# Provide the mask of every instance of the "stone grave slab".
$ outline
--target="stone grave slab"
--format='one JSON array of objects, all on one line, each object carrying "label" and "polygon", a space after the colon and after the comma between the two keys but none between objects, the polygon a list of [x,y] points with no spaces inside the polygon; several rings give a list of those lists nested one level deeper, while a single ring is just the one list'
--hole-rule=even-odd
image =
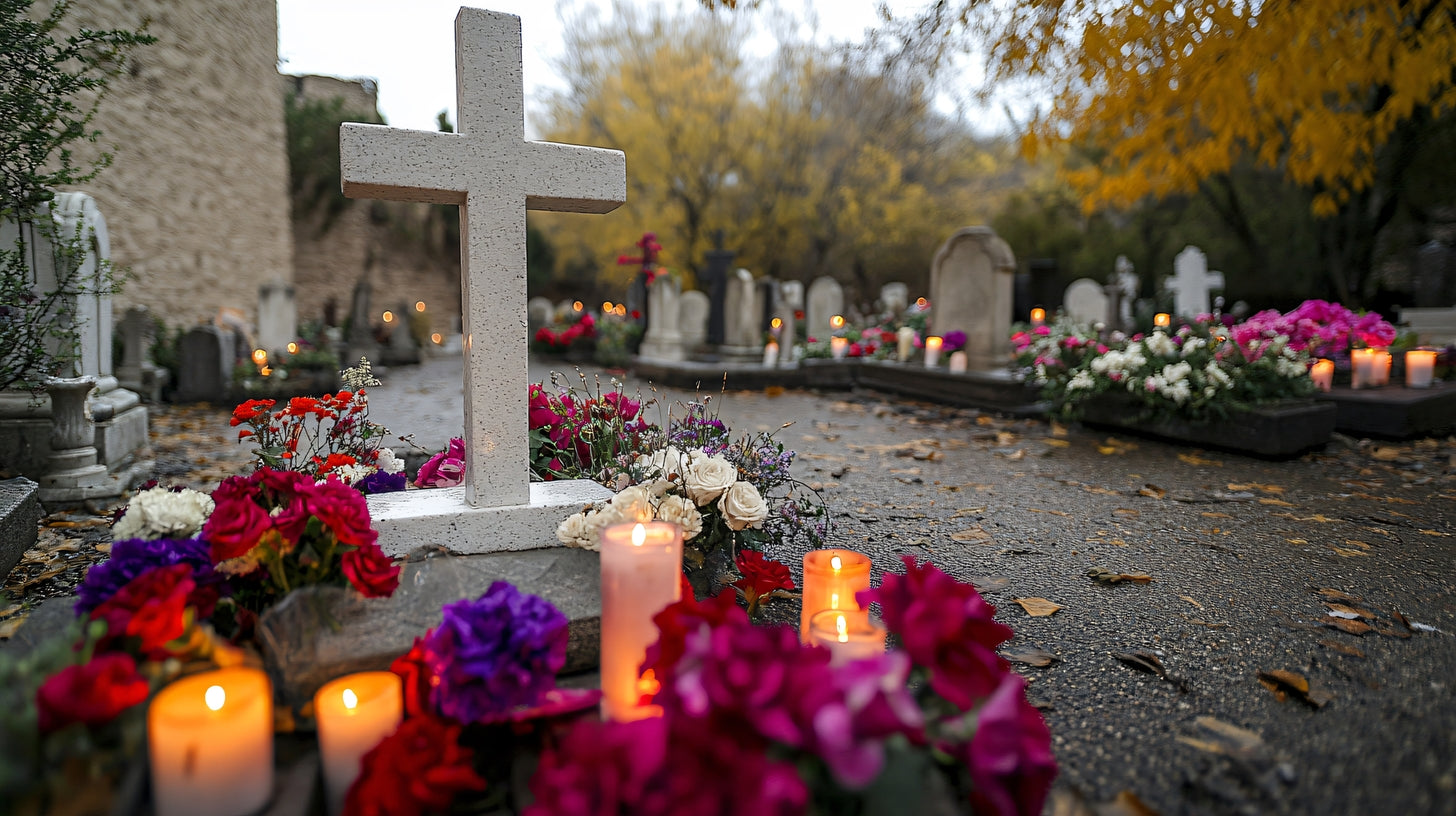
[{"label": "stone grave slab", "polygon": [[1224,288],[1224,277],[1221,272],[1207,270],[1207,256],[1197,247],[1187,246],[1175,258],[1175,276],[1165,279],[1164,287],[1175,294],[1175,313],[1180,316],[1190,318],[1211,312],[1210,290]]},{"label": "stone grave slab", "polygon": [[7,575],[21,559],[25,551],[34,546],[38,539],[38,525],[44,513],[38,497],[39,487],[36,483],[23,477],[0,480],[0,576]]},{"label": "stone grave slab", "polygon": [[966,350],[971,370],[1000,370],[1010,361],[1010,337],[1016,264],[1012,250],[990,227],[976,226],[959,229],[937,251],[932,262],[930,282],[930,327],[933,334],[942,336],[957,329],[967,334]]},{"label": "stone grave slab", "polygon": [[1403,439],[1444,434],[1456,430],[1456,383],[1438,383],[1429,388],[1419,389],[1396,386],[1358,390],[1341,386],[1320,397],[1338,408],[1336,428],[1343,433],[1359,436],[1369,436],[1390,439]]},{"label": "stone grave slab", "polygon": [[1091,401],[1085,405],[1082,418],[1083,424],[1119,429],[1172,442],[1230,451],[1275,459],[1292,457],[1327,443],[1336,427],[1337,411],[1332,403],[1318,400],[1294,401],[1252,408],[1219,422],[1196,422],[1173,419],[1146,421],[1138,419],[1137,408],[1119,399],[1105,398]]}]

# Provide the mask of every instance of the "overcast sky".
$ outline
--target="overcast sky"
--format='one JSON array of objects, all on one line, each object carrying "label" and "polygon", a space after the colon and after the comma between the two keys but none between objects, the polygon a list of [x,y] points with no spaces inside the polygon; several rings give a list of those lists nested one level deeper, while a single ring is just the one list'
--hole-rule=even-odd
[{"label": "overcast sky", "polygon": [[[458,0],[278,0],[280,69],[287,73],[373,78],[378,81],[380,109],[390,125],[433,130],[438,112],[447,109],[455,122],[453,20],[461,4]],[[480,6],[517,15],[523,20],[524,71],[528,116],[538,108],[541,91],[565,86],[550,64],[560,54],[562,25],[555,0],[481,0]],[[783,6],[797,10],[799,2],[819,16],[819,39],[858,40],[866,28],[876,26],[876,0],[784,0]],[[891,8],[907,14],[923,6],[928,0],[890,0]],[[567,8],[611,7],[611,0],[569,0]]]}]

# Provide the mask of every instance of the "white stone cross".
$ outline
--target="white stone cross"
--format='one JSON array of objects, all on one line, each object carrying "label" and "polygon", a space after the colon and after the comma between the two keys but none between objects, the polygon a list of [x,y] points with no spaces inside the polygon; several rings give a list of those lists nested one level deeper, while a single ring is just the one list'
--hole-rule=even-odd
[{"label": "white stone cross", "polygon": [[512,15],[462,7],[456,19],[457,133],[428,132],[352,123],[341,125],[340,140],[343,189],[345,196],[461,205],[461,270],[464,346],[466,470],[465,500],[470,506],[499,508],[532,503],[528,471],[528,357],[526,304],[525,209],[606,214],[626,199],[625,155],[619,151],[524,140],[521,19]]},{"label": "white stone cross", "polygon": [[1196,247],[1188,246],[1175,257],[1175,276],[1164,279],[1164,287],[1175,294],[1175,314],[1191,318],[1211,311],[1209,289],[1221,289],[1225,286],[1222,272],[1208,272],[1205,254]]}]

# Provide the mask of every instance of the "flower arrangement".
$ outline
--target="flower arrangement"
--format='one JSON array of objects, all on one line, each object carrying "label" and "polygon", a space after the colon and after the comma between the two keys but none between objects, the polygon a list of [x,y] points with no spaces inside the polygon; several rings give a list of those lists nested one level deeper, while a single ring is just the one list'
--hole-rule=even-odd
[{"label": "flower arrangement", "polygon": [[[887,575],[880,589],[861,594],[861,603],[879,601],[889,628],[904,640],[904,650],[834,666],[824,649],[800,645],[792,627],[755,627],[727,593],[701,603],[687,598],[656,616],[661,635],[645,661],[662,683],[653,700],[664,716],[627,723],[578,722],[568,736],[544,754],[531,785],[537,801],[524,812],[530,816],[585,813],[610,814],[859,812],[878,795],[939,797],[964,803],[977,813],[1039,814],[1056,770],[1047,729],[1039,713],[1025,700],[1024,683],[994,652],[1012,633],[992,619],[994,611],[974,590],[933,567],[907,558],[905,576]],[[913,811],[913,803],[901,798],[896,804]]]},{"label": "flower arrangement", "polygon": [[560,479],[587,478],[612,486],[621,463],[634,452],[648,444],[648,440],[659,433],[644,419],[642,400],[629,398],[616,380],[604,393],[599,382],[594,389],[587,389],[583,377],[583,388],[561,387],[555,379],[549,389],[544,382],[528,386],[531,477],[545,481]]},{"label": "flower arrangement", "polygon": [[1348,350],[1353,347],[1384,347],[1392,344],[1398,336],[1395,327],[1375,312],[1357,314],[1340,304],[1319,300],[1307,300],[1294,310],[1282,314],[1275,310],[1267,310],[1254,314],[1242,323],[1232,327],[1229,333],[1237,343],[1246,344],[1253,340],[1271,340],[1284,336],[1289,346],[1298,351],[1308,351],[1311,357],[1348,357]]},{"label": "flower arrangement", "polygon": [[362,357],[358,365],[341,373],[347,389],[319,397],[292,397],[283,408],[274,411],[275,399],[251,399],[235,407],[230,425],[246,426],[239,431],[238,442],[251,441],[260,467],[305,473],[320,479],[330,475],[369,494],[405,490],[406,484],[403,461],[379,443],[390,431],[368,419],[367,388],[379,385],[368,360]]},{"label": "flower arrangement", "polygon": [[1020,366],[1062,413],[1073,417],[1084,402],[1102,394],[1126,395],[1146,417],[1171,416],[1197,421],[1220,419],[1253,405],[1309,396],[1315,389],[1308,375],[1309,359],[1308,348],[1296,348],[1287,335],[1271,334],[1268,329],[1232,327],[1207,320],[1195,321],[1170,332],[1159,329],[1149,334],[1118,339],[1116,335],[1105,342],[1085,328],[1061,317],[1053,326],[1018,326],[1010,338]]},{"label": "flower arrangement", "polygon": [[586,310],[568,312],[565,323],[540,327],[533,336],[531,347],[533,351],[550,354],[563,354],[576,349],[590,348],[597,335],[595,318]]}]

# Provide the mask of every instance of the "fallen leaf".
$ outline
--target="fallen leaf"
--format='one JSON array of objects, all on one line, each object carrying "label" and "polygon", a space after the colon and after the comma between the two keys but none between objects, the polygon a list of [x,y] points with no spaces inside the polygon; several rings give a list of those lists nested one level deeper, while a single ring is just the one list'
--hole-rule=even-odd
[{"label": "fallen leaf", "polygon": [[1360,550],[1331,546],[1331,550],[1336,554],[1343,557],[1352,557],[1369,556],[1370,553]]},{"label": "fallen leaf", "polygon": [[1067,436],[1068,432],[1067,428],[1054,420],[1050,422],[1050,431],[1053,437],[1063,438]]},{"label": "fallen leaf", "polygon": [[1048,617],[1064,607],[1044,598],[1036,597],[1030,598],[1012,599],[1014,603],[1019,604],[1030,617]]},{"label": "fallen leaf", "polygon": [[1296,507],[1296,504],[1279,499],[1271,498],[1260,498],[1257,503],[1264,505],[1287,507]]},{"label": "fallen leaf", "polygon": [[1427,529],[1419,529],[1418,532],[1424,535],[1439,537],[1448,537],[1452,535],[1451,533]]},{"label": "fallen leaf", "polygon": [[1123,663],[1137,670],[1155,675],[1174,685],[1182,692],[1186,693],[1189,685],[1183,680],[1169,675],[1158,657],[1150,652],[1137,652],[1135,653],[1112,653],[1113,657]]},{"label": "fallen leaf", "polygon": [[1085,572],[1088,576],[1101,583],[1112,585],[1120,583],[1134,583],[1145,584],[1154,580],[1151,576],[1143,572],[1131,573],[1121,573],[1101,567],[1094,567]]},{"label": "fallen leaf", "polygon": [[1002,590],[1008,587],[1010,583],[1010,578],[1003,576],[973,576],[969,579],[977,591],[983,594]]},{"label": "fallen leaf", "polygon": [[1064,439],[1050,438],[1042,440],[1049,446],[1060,448],[1066,448],[1070,446],[1070,442]]},{"label": "fallen leaf", "polygon": [[1143,496],[1162,499],[1166,494],[1167,490],[1152,484],[1146,484],[1138,490],[1138,494]]},{"label": "fallen leaf", "polygon": [[1323,625],[1332,628],[1339,629],[1353,635],[1364,635],[1372,630],[1371,626],[1359,620],[1354,620],[1340,619],[1339,618],[1322,621]]},{"label": "fallen leaf", "polygon": [[1399,447],[1375,447],[1369,452],[1372,458],[1382,461],[1393,461],[1398,459],[1406,452]]},{"label": "fallen leaf", "polygon": [[1361,618],[1372,620],[1376,618],[1375,614],[1367,610],[1338,603],[1326,602],[1326,606],[1333,612],[1341,613],[1341,617],[1348,616],[1352,618]]},{"label": "fallen leaf", "polygon": [[1223,519],[1229,519],[1233,518],[1231,515],[1219,512],[1204,512],[1199,515],[1206,518]]},{"label": "fallen leaf", "polygon": [[1364,659],[1366,654],[1358,648],[1330,639],[1326,639],[1318,641],[1320,645],[1338,652],[1351,656]]},{"label": "fallen leaf", "polygon": [[1300,545],[1309,544],[1308,540],[1301,538],[1287,538],[1286,541],[1292,544]]},{"label": "fallen leaf", "polygon": [[995,455],[1009,460],[1016,461],[1024,459],[1026,454],[1024,449],[1018,448],[1017,450],[1011,453],[1004,453],[999,451],[995,452]]},{"label": "fallen leaf", "polygon": [[13,636],[23,623],[27,620],[28,616],[21,616],[0,622],[0,639],[7,639]]},{"label": "fallen leaf", "polygon": [[1140,511],[1134,509],[1118,508],[1113,511],[1115,515],[1140,516]]},{"label": "fallen leaf", "polygon": [[1199,455],[1200,452],[1181,453],[1176,457],[1181,461],[1187,464],[1197,466],[1223,466],[1223,462],[1216,460],[1207,459]]},{"label": "fallen leaf", "polygon": [[976,418],[977,424],[983,426],[995,424],[995,419],[992,417],[983,415]]},{"label": "fallen leaf", "polygon": [[1121,547],[1126,547],[1128,546],[1126,541],[1120,538],[1115,538],[1110,541],[1113,545]]},{"label": "fallen leaf", "polygon": [[1317,709],[1322,708],[1332,700],[1334,695],[1328,691],[1312,687],[1307,678],[1296,672],[1285,670],[1258,671],[1258,679],[1263,685],[1274,693],[1277,699],[1283,702],[1287,696],[1292,696]]},{"label": "fallen leaf", "polygon": [[1203,605],[1193,598],[1189,596],[1185,595],[1179,595],[1178,597],[1183,600],[1184,600],[1199,609],[1204,609]]},{"label": "fallen leaf", "polygon": [[1055,510],[1049,510],[1037,508],[1028,508],[1029,512],[1051,514],[1066,517],[1070,517],[1071,514],[1067,512]]},{"label": "fallen leaf", "polygon": [[1057,655],[1039,648],[1028,647],[1021,649],[1014,649],[1002,653],[1002,657],[1010,661],[1040,668],[1049,666],[1061,660]]},{"label": "fallen leaf", "polygon": [[1274,494],[1281,494],[1285,492],[1285,488],[1276,485],[1255,483],[1240,484],[1238,483],[1228,483],[1227,488],[1232,491],[1239,492],[1253,490]]},{"label": "fallen leaf", "polygon": [[958,542],[982,544],[996,544],[991,535],[978,526],[952,533],[951,539]]},{"label": "fallen leaf", "polygon": [[764,396],[771,398],[781,397],[785,392],[785,388],[782,386],[773,385],[765,387],[764,392]]}]

